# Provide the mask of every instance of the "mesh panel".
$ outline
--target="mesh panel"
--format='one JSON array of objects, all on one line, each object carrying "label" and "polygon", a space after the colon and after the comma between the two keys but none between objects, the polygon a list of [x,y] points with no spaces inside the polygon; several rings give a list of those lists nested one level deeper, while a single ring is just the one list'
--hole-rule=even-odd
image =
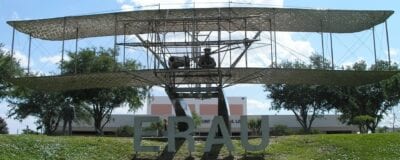
[{"label": "mesh panel", "polygon": [[[127,86],[140,87],[174,83],[175,84],[218,84],[218,69],[209,69],[207,70],[143,70],[127,72],[105,73],[85,74],[65,76],[26,77],[10,79],[12,83],[34,89],[50,91],[59,91],[79,89],[100,88],[107,88]],[[337,71],[321,70],[299,69],[284,69],[262,68],[221,68],[221,73],[224,85],[228,85],[241,83],[256,84],[272,84],[276,83],[297,84],[312,84],[327,85],[356,86],[377,82],[389,78],[397,73],[396,71]],[[175,77],[174,81],[171,81],[171,77]]]},{"label": "mesh panel", "polygon": [[274,26],[272,30],[280,31],[299,32],[319,32],[344,33],[349,33],[361,31],[372,27],[385,21],[389,16],[393,14],[393,11],[368,11],[346,10],[322,10],[300,9],[278,8],[200,8],[196,9],[151,10],[142,11],[120,12],[114,13],[91,15],[66,17],[36,20],[16,21],[8,21],[7,23],[21,32],[31,35],[36,38],[50,40],[63,40],[64,22],[65,20],[65,35],[64,39],[76,39],[76,27],[79,31],[79,38],[106,36],[115,35],[115,25],[117,22],[117,35],[124,35],[124,26],[127,25],[125,34],[137,34],[148,33],[148,23],[156,21],[163,24],[159,31],[162,32],[182,32],[186,29],[180,25],[183,21],[196,21],[198,31],[218,31],[217,20],[221,18],[222,31],[228,29],[229,21],[231,21],[231,31],[235,31],[244,30],[243,22],[245,18],[248,24],[246,27],[248,31],[270,31],[270,20],[272,20]]}]

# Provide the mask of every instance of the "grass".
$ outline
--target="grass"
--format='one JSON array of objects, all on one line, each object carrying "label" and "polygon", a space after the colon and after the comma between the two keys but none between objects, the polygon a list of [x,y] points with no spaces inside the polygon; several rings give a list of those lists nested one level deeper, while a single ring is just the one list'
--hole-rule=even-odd
[{"label": "grass", "polygon": [[[229,157],[229,153],[224,146],[218,155],[203,155],[204,141],[196,141],[195,148],[196,151],[191,155],[196,159],[211,159],[215,158],[222,159],[244,159],[248,158],[259,159],[291,159],[295,160],[300,159],[394,159],[400,159],[400,134],[392,133],[394,134],[344,135],[307,135],[303,136],[299,135],[274,138],[270,138],[270,143],[265,152],[249,153],[244,157],[245,152],[241,146],[239,140],[233,140],[235,150],[232,157]],[[61,137],[29,135],[0,135],[0,159],[10,160],[29,159],[113,159],[131,159],[134,157],[133,153],[133,138],[92,137],[73,136],[73,137]],[[166,159],[170,156],[176,159],[184,159],[189,157],[185,143],[180,150],[175,155],[171,155],[159,153],[141,153],[135,157],[138,159],[151,159],[162,158]],[[163,142],[146,140],[142,143],[146,145],[160,145],[163,150],[165,143]],[[256,139],[251,142],[256,143],[260,140]]]}]

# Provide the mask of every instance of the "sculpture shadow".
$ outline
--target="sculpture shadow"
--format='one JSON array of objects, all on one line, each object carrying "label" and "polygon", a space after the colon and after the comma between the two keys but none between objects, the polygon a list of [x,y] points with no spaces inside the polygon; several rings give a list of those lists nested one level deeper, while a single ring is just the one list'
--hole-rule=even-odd
[{"label": "sculpture shadow", "polygon": [[[168,145],[166,145],[163,150],[161,154],[158,157],[159,160],[173,160],[176,154],[176,152],[168,152]],[[176,142],[175,146],[175,150],[178,151],[182,147],[184,142],[185,142],[185,139],[180,138],[176,138],[175,141]]]},{"label": "sculpture shadow", "polygon": [[204,160],[209,160],[218,159],[218,156],[223,146],[223,144],[214,144],[216,145],[212,145],[211,150],[211,152],[204,152],[201,159]]}]

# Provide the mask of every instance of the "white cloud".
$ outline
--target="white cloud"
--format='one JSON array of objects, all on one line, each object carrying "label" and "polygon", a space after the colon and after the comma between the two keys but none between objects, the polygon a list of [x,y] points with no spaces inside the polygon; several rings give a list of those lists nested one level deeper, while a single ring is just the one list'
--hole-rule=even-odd
[{"label": "white cloud", "polygon": [[344,67],[345,70],[347,67],[351,67],[355,64],[354,63],[358,62],[365,61],[363,57],[357,57],[357,60],[355,61],[346,61],[341,64],[340,63],[340,67]]},{"label": "white cloud", "polygon": [[13,11],[11,16],[11,20],[21,20],[20,16],[19,15],[16,11]]},{"label": "white cloud", "polygon": [[133,11],[134,10],[134,6],[132,5],[127,4],[123,4],[121,7],[121,10],[124,11]]},{"label": "white cloud", "polygon": [[157,86],[153,86],[151,89],[151,95],[154,96],[166,96],[166,94],[164,88]]},{"label": "white cloud", "polygon": [[[398,55],[400,50],[396,48],[390,48],[390,55],[394,57]],[[386,54],[387,56],[387,51],[385,52]]]},{"label": "white cloud", "polygon": [[121,11],[131,11],[137,8],[142,9],[157,9],[186,8],[194,8],[223,7],[227,7],[229,6],[234,7],[259,6],[261,5],[267,7],[283,7],[283,0],[242,0],[232,1],[231,3],[225,2],[217,2],[214,0],[165,0],[161,1],[153,0],[129,0],[131,1],[123,0],[116,0],[117,4],[121,4]]},{"label": "white cloud", "polygon": [[[40,58],[40,62],[45,63],[55,64],[59,64],[61,60],[61,55],[53,55],[55,56],[50,56],[42,57]],[[67,55],[67,57],[64,57],[64,60],[68,61],[70,59]]]},{"label": "white cloud", "polygon": [[[23,66],[27,67],[28,65],[28,57],[21,52],[17,50],[16,50],[14,55],[15,59],[19,62],[21,66]],[[33,66],[33,62],[31,60],[30,64],[31,68]]]},{"label": "white cloud", "polygon": [[[26,67],[27,67],[28,63],[28,57],[20,51],[18,50],[14,50],[14,55],[13,55],[15,59],[19,62],[21,66]],[[5,47],[1,48],[3,50],[8,54],[10,54],[10,52],[11,50]],[[30,65],[33,66],[33,63],[32,60]]]},{"label": "white cloud", "polygon": [[[315,51],[310,42],[309,41],[299,40],[294,40],[293,37],[293,33],[287,32],[277,32],[277,55],[278,59],[283,60],[288,60],[290,61],[299,60],[307,62],[310,55],[311,56]],[[303,55],[298,55],[301,54]]]},{"label": "white cloud", "polygon": [[127,1],[125,0],[116,0],[116,2],[120,4],[123,4]]},{"label": "white cloud", "polygon": [[247,99],[247,115],[258,115],[267,114],[269,110],[270,104],[271,103],[265,102],[267,101],[263,102],[255,99]]}]

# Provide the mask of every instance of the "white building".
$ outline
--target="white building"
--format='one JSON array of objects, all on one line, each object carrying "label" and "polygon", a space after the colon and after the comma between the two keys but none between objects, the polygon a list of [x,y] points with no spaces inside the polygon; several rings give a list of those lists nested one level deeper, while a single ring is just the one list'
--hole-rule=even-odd
[{"label": "white building", "polygon": [[[191,111],[196,113],[202,117],[202,124],[195,131],[205,136],[210,128],[213,117],[217,115],[217,99],[185,99]],[[338,115],[327,115],[315,119],[312,127],[322,133],[353,133],[358,131],[357,127],[343,124],[338,120]],[[240,116],[247,115],[247,101],[246,97],[227,97],[230,113],[231,127],[233,135],[238,135],[240,131]],[[160,120],[167,119],[167,117],[175,115],[173,107],[168,97],[157,96],[152,98],[151,103],[148,104],[147,115],[159,116]],[[112,115],[110,122],[104,127],[105,134],[114,134],[119,127],[127,125],[133,126],[134,122],[134,115]],[[294,115],[269,115],[269,127],[271,128],[277,125],[284,125],[294,131],[301,129],[301,127]],[[79,123],[80,124],[73,123],[73,132],[79,134],[95,134],[93,124]],[[253,115],[248,117],[248,119],[259,118],[259,116]]]}]

